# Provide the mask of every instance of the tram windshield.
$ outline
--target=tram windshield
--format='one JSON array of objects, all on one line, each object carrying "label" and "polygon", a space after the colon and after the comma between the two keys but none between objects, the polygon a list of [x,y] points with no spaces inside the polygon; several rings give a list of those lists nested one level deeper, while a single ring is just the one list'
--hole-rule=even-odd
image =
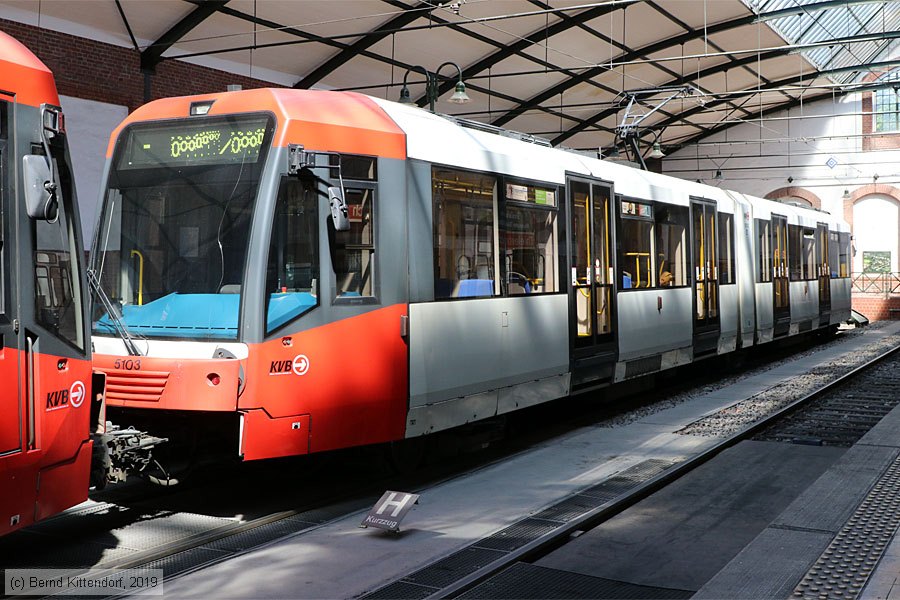
[{"label": "tram windshield", "polygon": [[[240,303],[252,214],[272,127],[269,117],[255,116],[200,118],[129,127],[119,138],[110,168],[106,195],[92,257],[93,273],[111,304],[94,301],[93,332],[97,334],[115,334],[117,325],[123,325],[132,336],[210,340],[237,339]],[[106,310],[110,307],[121,315],[121,323],[115,323]]]}]

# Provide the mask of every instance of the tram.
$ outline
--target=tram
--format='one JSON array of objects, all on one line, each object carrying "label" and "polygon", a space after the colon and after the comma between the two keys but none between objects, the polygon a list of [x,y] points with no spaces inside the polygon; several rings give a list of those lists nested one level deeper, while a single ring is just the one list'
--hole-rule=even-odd
[{"label": "tram", "polygon": [[849,232],[847,224],[830,215],[644,171],[552,147],[539,139],[355,93],[303,90],[261,89],[156,100],[133,112],[113,133],[108,148],[103,202],[90,267],[99,284],[91,316],[96,368],[107,375],[107,409],[120,420],[170,440],[172,450],[186,455],[208,447],[249,461],[415,438],[596,388],[805,332],[833,330],[850,315]]},{"label": "tram", "polygon": [[87,499],[92,457],[91,431],[97,431],[102,418],[102,405],[95,401],[92,377],[87,292],[84,282],[84,257],[71,165],[68,154],[63,114],[52,74],[23,44],[0,32],[0,226],[0,536],[43,519]]}]

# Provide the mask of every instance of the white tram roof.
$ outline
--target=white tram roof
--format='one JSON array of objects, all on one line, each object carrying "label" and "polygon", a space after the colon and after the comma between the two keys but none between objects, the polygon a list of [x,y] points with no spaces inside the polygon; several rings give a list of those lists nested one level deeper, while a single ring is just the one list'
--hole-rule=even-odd
[{"label": "white tram roof", "polygon": [[483,172],[489,172],[563,185],[567,174],[588,175],[614,183],[616,193],[635,198],[666,202],[679,205],[689,205],[691,196],[716,201],[719,211],[730,213],[739,212],[738,202],[753,206],[753,217],[769,218],[772,213],[787,216],[790,223],[814,226],[818,222],[841,223],[838,219],[827,213],[745,195],[701,183],[636,169],[632,167],[526,141],[512,133],[505,135],[462,126],[454,119],[441,116],[414,106],[371,97],[406,134],[407,158]]}]

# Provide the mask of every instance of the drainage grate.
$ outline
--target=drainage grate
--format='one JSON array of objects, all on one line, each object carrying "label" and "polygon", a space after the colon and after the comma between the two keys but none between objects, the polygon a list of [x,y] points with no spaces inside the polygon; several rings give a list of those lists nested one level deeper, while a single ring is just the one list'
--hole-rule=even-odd
[{"label": "drainage grate", "polygon": [[470,547],[455,553],[404,578],[408,582],[440,589],[476,571],[503,556],[505,552],[483,548]]},{"label": "drainage grate", "polygon": [[631,467],[604,481],[493,534],[474,543],[468,547],[418,571],[362,597],[366,599],[390,598],[415,600],[422,597],[423,587],[428,588],[427,596],[477,571],[495,560],[552,532],[571,520],[597,508],[658,475],[681,460],[648,459]]},{"label": "drainage grate", "polygon": [[900,525],[900,457],[888,468],[834,539],[794,590],[793,598],[857,598],[894,535]]},{"label": "drainage grate", "polygon": [[568,599],[594,598],[615,599],[667,599],[678,600],[690,598],[694,591],[644,586],[523,563],[517,563],[505,571],[475,587],[459,597],[474,599]]},{"label": "drainage grate", "polygon": [[397,599],[420,600],[428,597],[438,590],[435,588],[422,586],[400,580],[363,597],[372,600],[393,600]]},{"label": "drainage grate", "polygon": [[559,527],[560,523],[539,519],[529,518],[520,521],[476,543],[476,547],[510,552],[525,545]]},{"label": "drainage grate", "polygon": [[585,513],[597,508],[616,497],[615,495],[605,495],[601,496],[582,494],[578,494],[533,515],[532,518],[561,523],[565,523],[578,517]]}]

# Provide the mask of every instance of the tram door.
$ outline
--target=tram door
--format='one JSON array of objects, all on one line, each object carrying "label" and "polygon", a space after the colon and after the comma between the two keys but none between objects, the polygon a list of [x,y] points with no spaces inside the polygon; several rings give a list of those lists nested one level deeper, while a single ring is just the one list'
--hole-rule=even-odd
[{"label": "tram door", "polygon": [[[17,246],[15,238],[7,238],[17,229],[11,225],[16,217],[12,209],[14,198],[9,189],[9,180],[6,172],[7,150],[7,139],[0,139],[0,223],[0,247],[3,251],[0,255],[0,456],[11,454],[21,450],[23,421],[22,410],[20,358],[17,351],[21,346],[17,341],[20,336],[14,325],[17,316],[15,311],[20,304],[17,299],[18,291],[17,279],[11,271],[17,267]],[[7,297],[11,301],[6,303]]]},{"label": "tram door", "polygon": [[612,190],[608,184],[586,180],[570,178],[567,186],[570,211],[571,248],[570,277],[570,326],[572,345],[573,386],[610,378],[613,374],[616,358],[615,333],[615,298],[613,252],[614,243],[613,202]]},{"label": "tram door", "polygon": [[788,263],[788,230],[787,217],[774,214],[771,217],[772,227],[773,271],[773,303],[774,337],[787,334],[790,328],[790,293]]},{"label": "tram door", "polygon": [[820,326],[829,322],[830,318],[831,304],[830,283],[832,266],[829,262],[829,242],[830,238],[827,224],[823,223],[818,223],[816,237],[816,260],[819,296],[819,320]]},{"label": "tram door", "polygon": [[705,201],[691,200],[693,235],[694,301],[694,351],[696,355],[717,351],[720,328],[718,294],[718,284],[717,218],[716,204]]}]

